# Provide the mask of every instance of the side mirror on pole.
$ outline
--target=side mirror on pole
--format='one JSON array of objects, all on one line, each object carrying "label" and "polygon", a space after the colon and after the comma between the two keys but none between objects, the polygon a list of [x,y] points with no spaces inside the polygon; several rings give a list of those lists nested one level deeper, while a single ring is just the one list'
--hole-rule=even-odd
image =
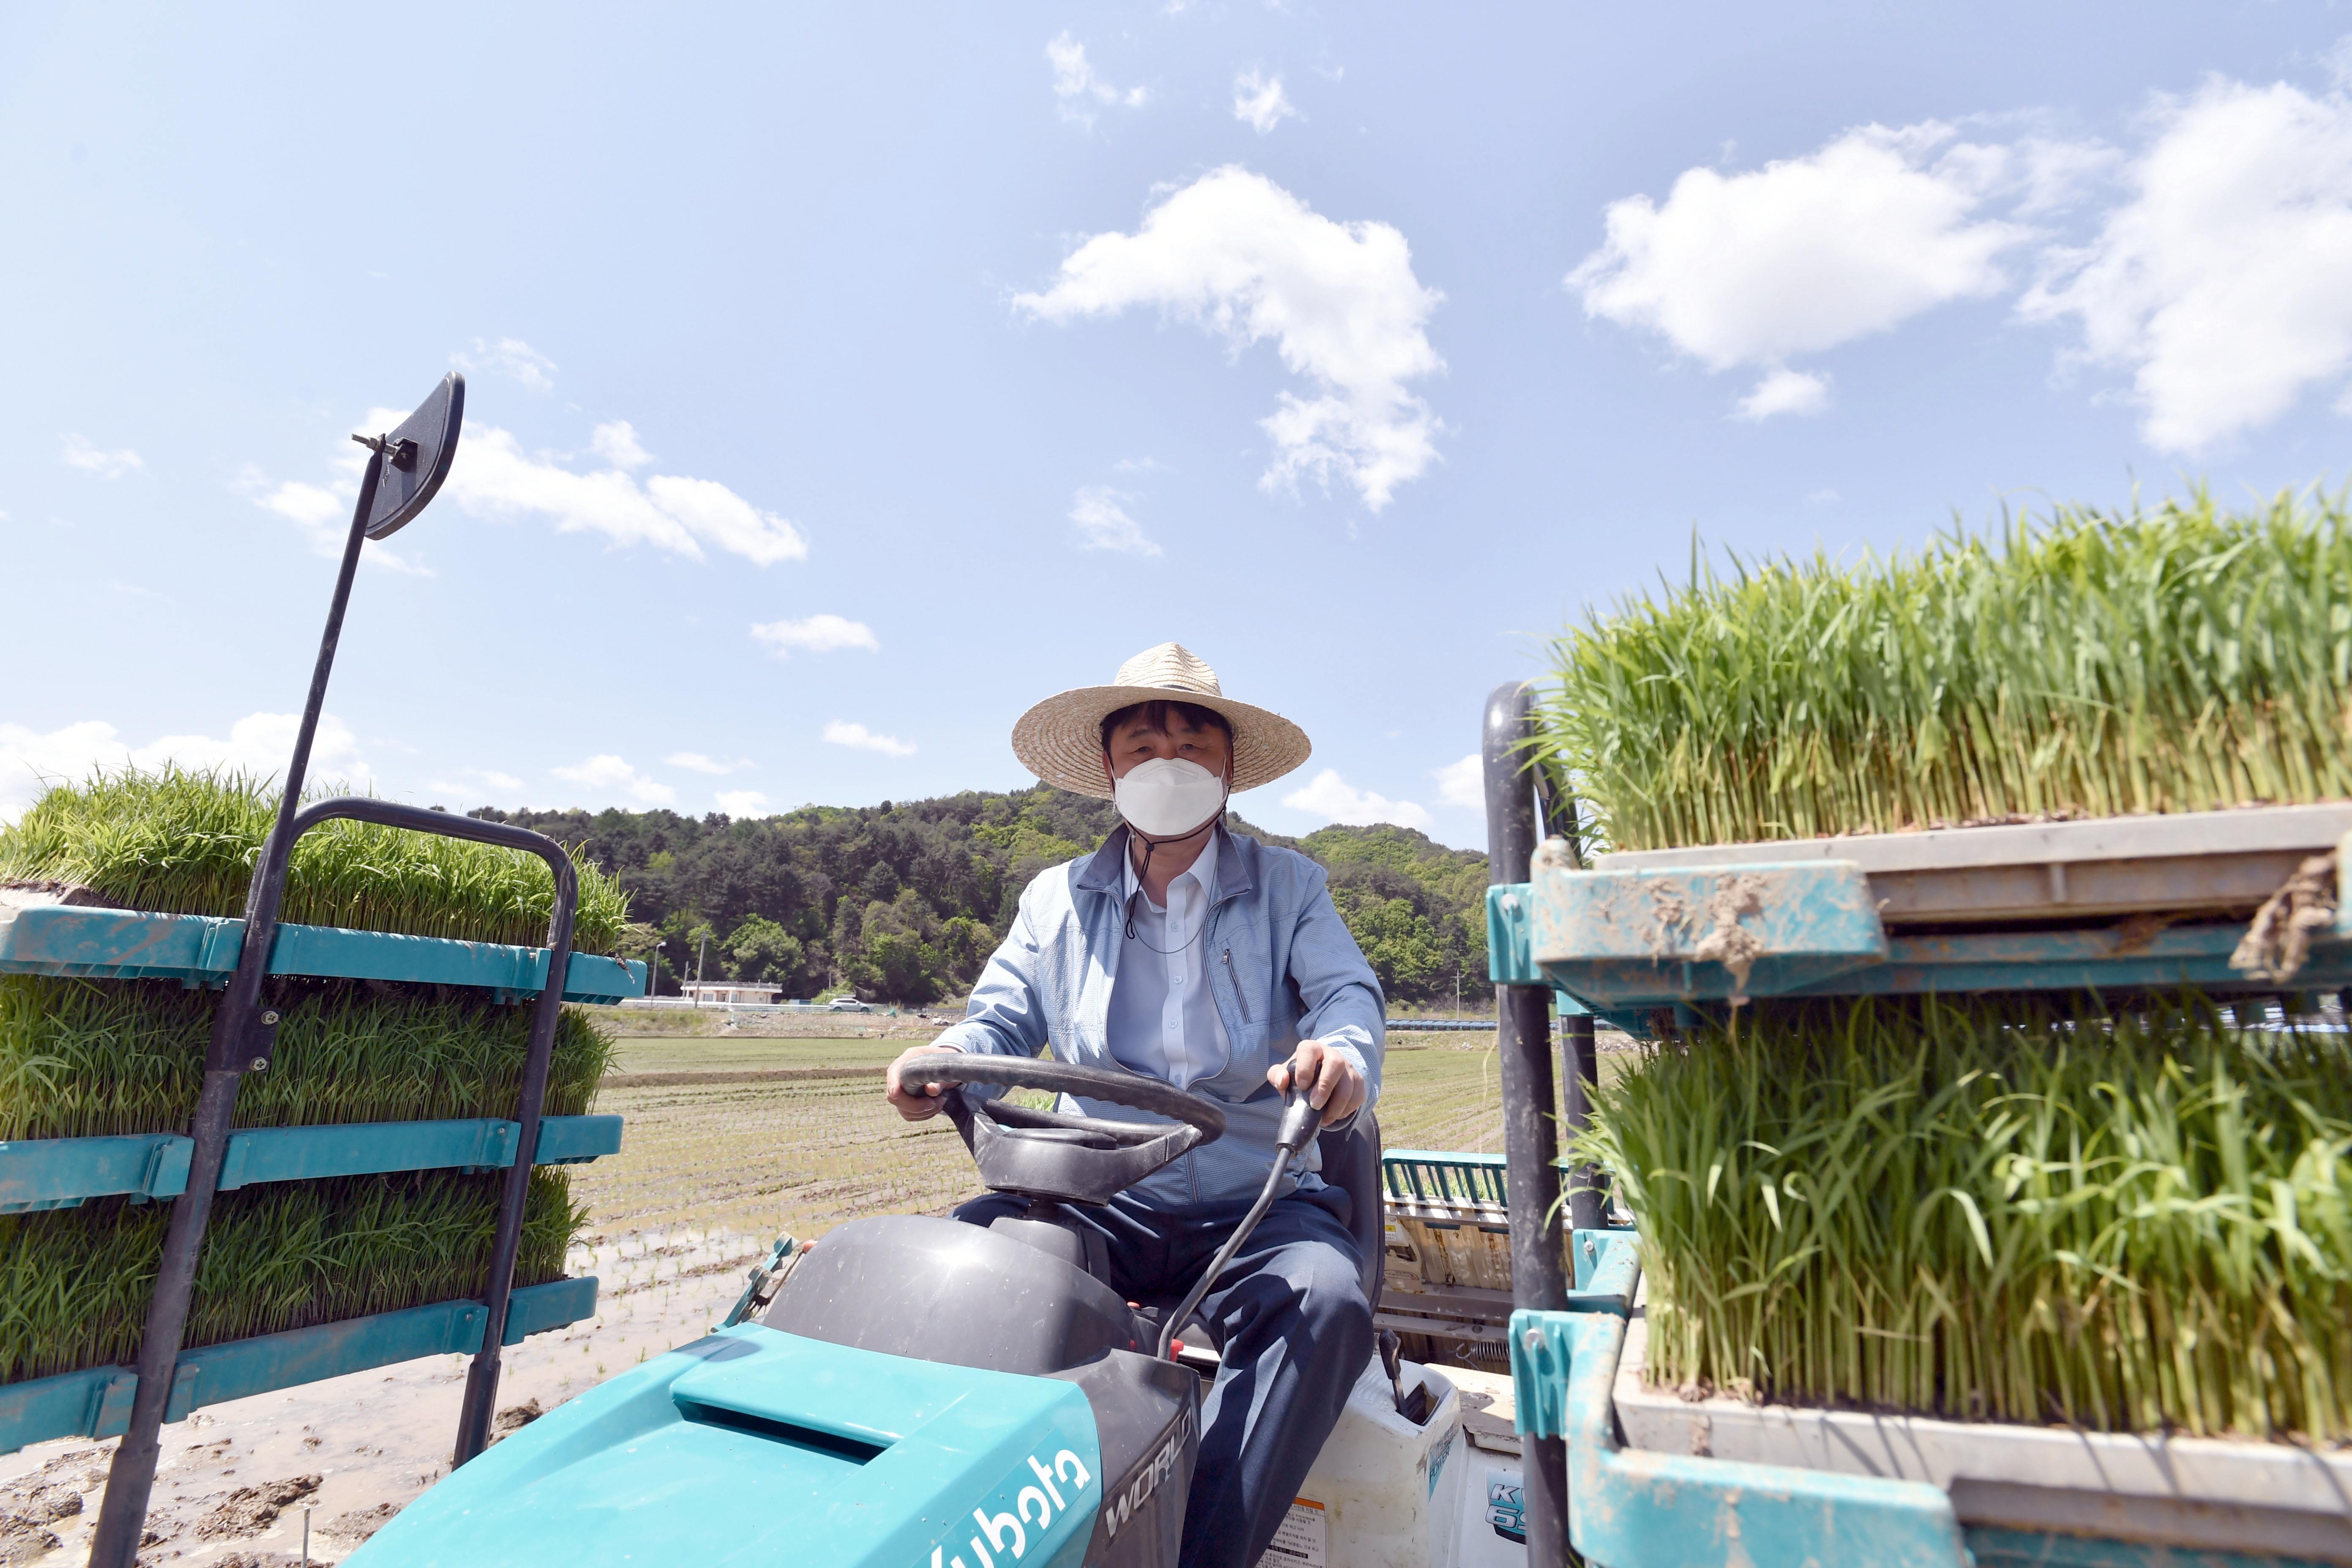
[{"label": "side mirror on pole", "polygon": [[388,435],[371,437],[356,435],[352,438],[383,457],[383,469],[364,526],[365,537],[373,542],[384,539],[415,518],[432,500],[446,477],[455,456],[463,418],[465,386],[463,376],[453,371],[400,426]]},{"label": "side mirror on pole", "polygon": [[[174,1199],[136,1365],[137,1378],[127,1429],[113,1458],[89,1560],[91,1568],[134,1568],[161,1453],[161,1430],[178,1369],[190,1304],[243,1076],[269,1067],[279,1014],[262,1001],[310,753],[363,541],[385,537],[414,519],[432,500],[452,465],[462,422],[465,381],[451,372],[403,423],[388,435],[352,437],[371,451],[347,536],[295,745],[283,776],[278,816],[249,881],[238,964],[215,1011],[201,1095],[189,1121],[193,1146],[187,1187]],[[570,907],[563,902],[550,967],[559,996],[563,951],[568,951]],[[520,1225],[520,1186],[509,1182],[512,1224],[502,1209],[500,1247],[510,1260],[506,1234]],[[530,1149],[520,1152],[517,1173],[527,1184]],[[550,1039],[557,1006],[541,1005]],[[534,1051],[542,1026],[534,1021]]]}]

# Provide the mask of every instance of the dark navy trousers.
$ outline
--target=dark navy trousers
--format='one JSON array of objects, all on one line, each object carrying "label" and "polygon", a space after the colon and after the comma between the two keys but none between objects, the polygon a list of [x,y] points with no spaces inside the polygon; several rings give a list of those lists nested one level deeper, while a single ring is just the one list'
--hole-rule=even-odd
[{"label": "dark navy trousers", "polygon": [[[1373,1352],[1372,1318],[1360,1284],[1361,1259],[1346,1224],[1351,1204],[1346,1193],[1328,1187],[1276,1201],[1202,1302],[1200,1314],[1218,1334],[1223,1364],[1203,1405],[1201,1449],[1188,1500],[1181,1560],[1183,1568],[1253,1568],[1269,1543]],[[1188,1290],[1248,1210],[1247,1200],[1180,1209],[1151,1209],[1122,1194],[1104,1208],[1071,1208],[1079,1220],[1102,1231],[1108,1241],[1112,1286],[1129,1300]],[[955,1218],[980,1225],[1024,1209],[1024,1199],[992,1193],[955,1209]]]}]

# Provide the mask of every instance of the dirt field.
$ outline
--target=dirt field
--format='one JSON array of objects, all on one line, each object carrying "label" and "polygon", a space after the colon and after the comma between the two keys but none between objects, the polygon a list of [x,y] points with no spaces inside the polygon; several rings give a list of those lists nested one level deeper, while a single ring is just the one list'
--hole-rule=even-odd
[{"label": "dirt field", "polygon": [[[567,1271],[601,1280],[596,1317],[508,1350],[501,1386],[502,1424],[510,1426],[706,1331],[735,1301],[745,1268],[780,1232],[809,1239],[859,1214],[941,1212],[979,1189],[966,1152],[944,1119],[913,1127],[899,1121],[880,1097],[882,1067],[937,1027],[907,1021],[855,1037],[747,1029],[695,1034],[683,1027],[624,1039],[596,1110],[627,1118],[622,1154],[575,1169],[575,1188],[595,1216]],[[452,1356],[394,1366],[208,1408],[168,1427],[143,1563],[185,1568],[297,1568],[305,1508],[310,1509],[312,1562],[333,1563],[445,1472],[467,1364]],[[1499,1151],[1501,1134],[1492,1037],[1398,1034],[1390,1042],[1380,1115],[1388,1146]],[[114,1444],[68,1440],[0,1458],[0,1564],[77,1568],[84,1562]],[[717,1019],[685,1021],[707,1032]]]}]

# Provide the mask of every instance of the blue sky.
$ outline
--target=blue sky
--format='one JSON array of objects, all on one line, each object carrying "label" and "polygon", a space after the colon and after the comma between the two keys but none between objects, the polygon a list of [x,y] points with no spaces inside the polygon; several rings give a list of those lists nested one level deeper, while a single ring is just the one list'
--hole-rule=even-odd
[{"label": "blue sky", "polygon": [[299,704],[356,470],[348,434],[466,368],[470,424],[448,490],[362,572],[329,705],[325,768],[424,803],[774,810],[1024,784],[1006,732],[1027,704],[1173,637],[1315,738],[1307,768],[1237,803],[1275,829],[1391,819],[1483,846],[1468,769],[1484,692],[1538,668],[1542,637],[1687,564],[1693,536],[1745,552],[1890,550],[2051,498],[2111,505],[2207,480],[2226,498],[2344,479],[2352,391],[2352,7],[2322,4],[1745,7],[1168,5],[782,8],[62,5],[28,0],[0,12],[1,517],[14,671],[0,704],[0,817],[52,776],[131,757],[278,766]]}]

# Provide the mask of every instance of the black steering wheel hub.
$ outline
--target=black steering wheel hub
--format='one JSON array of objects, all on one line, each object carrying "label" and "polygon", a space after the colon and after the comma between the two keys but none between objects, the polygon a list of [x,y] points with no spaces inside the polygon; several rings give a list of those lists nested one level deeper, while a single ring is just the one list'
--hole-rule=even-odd
[{"label": "black steering wheel hub", "polygon": [[[949,1082],[944,1108],[972,1153],[982,1181],[992,1191],[1097,1205],[1189,1152],[1223,1136],[1225,1116],[1216,1103],[1142,1074],[1078,1066],[1053,1059],[941,1050],[908,1058],[900,1066],[901,1083]],[[1175,1121],[1130,1122],[1034,1109],[966,1092],[966,1084],[1035,1089],[1107,1100]]]}]

